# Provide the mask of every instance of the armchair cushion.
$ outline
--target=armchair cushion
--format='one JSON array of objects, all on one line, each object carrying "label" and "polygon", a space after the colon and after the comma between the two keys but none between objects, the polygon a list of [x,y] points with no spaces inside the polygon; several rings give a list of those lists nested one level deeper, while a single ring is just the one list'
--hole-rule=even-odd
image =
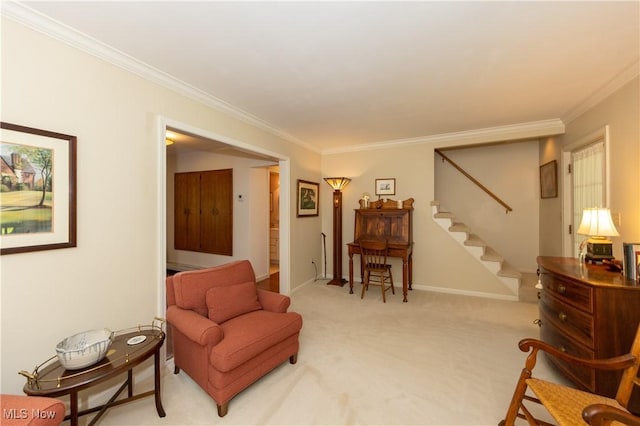
[{"label": "armchair cushion", "polygon": [[283,313],[276,313],[263,310],[259,310],[229,320],[221,325],[225,336],[233,336],[233,338],[226,338],[211,349],[210,362],[215,369],[224,372],[230,371],[265,351],[269,348],[291,336],[297,335],[302,326],[302,317],[298,314],[293,312]]},{"label": "armchair cushion", "polygon": [[228,320],[247,313],[263,309],[258,299],[257,290],[255,282],[243,282],[243,283],[212,287],[206,292],[206,304],[208,308],[208,318],[217,323],[221,324]]}]

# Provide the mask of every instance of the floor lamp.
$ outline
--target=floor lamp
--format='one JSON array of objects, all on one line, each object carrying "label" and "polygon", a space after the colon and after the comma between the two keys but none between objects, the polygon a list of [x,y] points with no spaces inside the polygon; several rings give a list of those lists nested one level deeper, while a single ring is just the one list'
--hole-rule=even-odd
[{"label": "floor lamp", "polygon": [[346,282],[346,280],[342,278],[342,194],[341,190],[352,180],[344,177],[324,178],[324,180],[334,189],[333,196],[333,279],[326,285],[334,285],[343,286]]}]

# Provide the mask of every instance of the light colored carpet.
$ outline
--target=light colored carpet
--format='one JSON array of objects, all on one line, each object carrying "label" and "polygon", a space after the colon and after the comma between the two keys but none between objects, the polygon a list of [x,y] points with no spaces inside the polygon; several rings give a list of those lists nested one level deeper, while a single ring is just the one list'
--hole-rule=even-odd
[{"label": "light colored carpet", "polygon": [[[291,310],[301,313],[304,319],[297,365],[285,363],[230,401],[228,416],[221,419],[217,415],[215,403],[183,372],[174,376],[172,363],[168,362],[163,373],[162,392],[166,418],[158,418],[152,397],[109,410],[100,425],[314,425],[496,425],[504,416],[525,357],[517,347],[517,342],[524,337],[539,337],[538,326],[532,322],[538,317],[538,305],[419,291],[409,292],[409,303],[402,303],[401,291],[389,296],[384,305],[378,287],[373,287],[360,299],[360,285],[355,286],[353,295],[348,294],[348,287],[325,286],[326,281],[317,281],[293,293]],[[540,360],[536,372],[537,377],[551,379],[557,377],[544,360]],[[146,381],[135,385],[149,387]]]}]

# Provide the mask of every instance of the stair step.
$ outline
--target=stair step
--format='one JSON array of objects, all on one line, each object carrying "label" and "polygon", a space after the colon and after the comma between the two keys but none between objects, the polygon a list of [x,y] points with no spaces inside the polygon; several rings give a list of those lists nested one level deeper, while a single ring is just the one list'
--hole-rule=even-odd
[{"label": "stair step", "polygon": [[434,213],[434,218],[438,218],[453,219],[454,217],[454,215],[452,213],[448,212],[439,212],[435,214]]},{"label": "stair step", "polygon": [[499,262],[503,262],[504,258],[501,256],[491,248],[486,246],[484,254],[481,257],[482,260],[488,261]]},{"label": "stair step", "polygon": [[454,223],[448,228],[450,232],[461,232],[470,233],[471,231],[469,227],[463,223],[457,222],[458,223]]},{"label": "stair step", "polygon": [[523,276],[522,275],[517,269],[512,266],[505,263],[503,263],[503,265],[501,269],[498,273],[499,276],[515,278],[519,279]]},{"label": "stair step", "polygon": [[471,234],[464,243],[464,245],[470,246],[481,247],[486,247],[486,243],[479,238],[478,236]]},{"label": "stair step", "polygon": [[519,289],[519,301],[529,303],[538,303],[539,297],[539,289],[535,288],[535,285],[537,281],[537,277],[535,273],[522,273],[521,283]]}]

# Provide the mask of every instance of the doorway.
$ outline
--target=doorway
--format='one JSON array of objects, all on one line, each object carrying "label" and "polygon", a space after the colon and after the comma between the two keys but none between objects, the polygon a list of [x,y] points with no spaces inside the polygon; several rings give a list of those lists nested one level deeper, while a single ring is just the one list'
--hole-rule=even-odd
[{"label": "doorway", "polygon": [[259,286],[271,291],[279,292],[280,248],[280,179],[279,166],[273,166],[268,168],[269,206],[269,279],[259,284]]},{"label": "doorway", "polygon": [[269,168],[269,252],[270,274],[278,273],[279,269],[279,210],[280,188],[279,166],[274,166]]},{"label": "doorway", "polygon": [[[227,136],[208,131],[164,117],[158,117],[157,124],[157,143],[159,148],[157,152],[157,197],[158,203],[157,238],[159,242],[157,251],[159,282],[157,306],[158,315],[164,317],[165,311],[165,301],[164,280],[167,268],[167,241],[168,223],[173,216],[168,207],[173,205],[167,199],[171,191],[167,190],[174,176],[167,173],[167,151],[165,143],[167,131],[173,131],[190,137],[193,143],[201,144],[200,148],[221,150],[227,155],[232,152],[236,155],[264,161],[265,165],[270,163],[277,166],[279,181],[279,188],[286,188],[290,186],[290,161],[287,156],[236,140]],[[290,191],[279,191],[277,204],[279,237],[278,242],[278,270],[279,292],[283,294],[290,294],[290,255],[289,241],[290,218],[287,213],[290,209]],[[247,257],[245,253],[237,252],[231,260],[242,257]]]}]

